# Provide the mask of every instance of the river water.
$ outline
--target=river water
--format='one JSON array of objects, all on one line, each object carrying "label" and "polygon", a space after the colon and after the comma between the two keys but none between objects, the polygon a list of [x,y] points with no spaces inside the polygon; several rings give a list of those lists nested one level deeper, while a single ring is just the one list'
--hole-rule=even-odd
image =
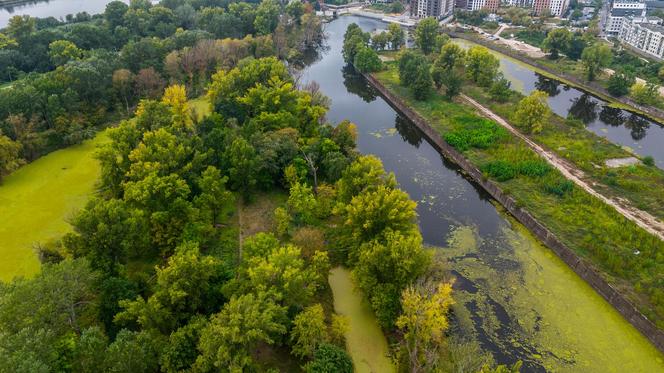
[{"label": "river water", "polygon": [[[601,136],[642,156],[652,156],[659,167],[664,169],[664,127],[648,118],[620,109],[611,107],[604,101],[592,95],[575,88],[546,77],[532,70],[529,66],[497,52],[491,51],[500,61],[500,69],[508,80],[512,81],[512,88],[526,95],[537,89],[546,92],[549,96],[549,105],[553,112],[564,118],[572,116],[581,120],[585,124],[587,129]],[[470,42],[460,39],[454,41],[464,46],[473,45]]]},{"label": "river water", "polygon": [[524,227],[502,211],[489,196],[461,174],[455,165],[448,162],[424,139],[418,129],[392,109],[364,79],[345,66],[341,54],[343,34],[350,23],[356,22],[365,30],[384,29],[386,25],[380,21],[350,16],[339,18],[326,26],[328,48],[303,73],[302,82],[315,80],[333,101],[327,117],[333,124],[347,118],[358,125],[358,147],[362,153],[375,155],[381,158],[387,170],[395,173],[402,189],[418,202],[419,224],[426,244],[437,248],[447,258],[452,271],[457,276],[452,334],[477,341],[501,363],[512,363],[518,360],[524,361],[524,371],[645,372],[664,371],[664,358],[647,340],[549,250],[541,245]]},{"label": "river water", "polygon": [[[0,7],[0,28],[4,28],[8,23],[10,18],[16,15],[29,15],[33,17],[38,17],[42,18],[49,17],[54,17],[57,19],[63,18],[69,14],[75,14],[81,12],[86,12],[92,15],[99,13],[103,13],[107,4],[113,0],[34,0],[32,1],[26,1],[18,5],[7,7]],[[120,0],[128,4],[130,0]]]}]

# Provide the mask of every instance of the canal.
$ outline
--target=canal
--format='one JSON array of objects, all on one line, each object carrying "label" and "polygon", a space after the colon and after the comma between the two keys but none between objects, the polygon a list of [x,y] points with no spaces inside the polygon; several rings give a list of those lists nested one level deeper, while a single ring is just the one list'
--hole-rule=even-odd
[{"label": "canal", "polygon": [[[32,0],[22,1],[18,0],[15,5],[0,7],[0,28],[6,27],[11,17],[18,15],[28,15],[41,18],[52,17],[59,19],[63,18],[69,14],[75,15],[80,12],[86,12],[92,15],[104,12],[106,5],[113,0]],[[128,4],[130,0],[120,0]]]},{"label": "canal", "polygon": [[522,359],[525,371],[644,372],[664,371],[664,361],[660,353],[635,329],[571,270],[552,252],[543,246],[521,225],[508,215],[483,191],[463,176],[455,166],[447,161],[430,145],[417,128],[392,109],[365,80],[344,64],[341,54],[343,35],[348,25],[355,22],[365,30],[383,29],[387,26],[379,21],[350,16],[339,18],[326,26],[328,48],[303,73],[302,82],[314,80],[319,83],[323,92],[333,100],[327,119],[334,124],[347,118],[358,125],[358,146],[361,153],[379,156],[388,171],[394,172],[400,185],[418,204],[419,224],[426,244],[439,250],[448,260],[451,271],[457,276],[452,332],[458,337],[478,341],[483,349],[492,353],[497,362],[508,364]]},{"label": "canal", "polygon": [[[610,141],[642,156],[652,156],[659,168],[664,168],[664,138],[664,127],[656,122],[652,121],[647,118],[622,109],[612,107],[606,102],[588,93],[535,72],[530,66],[495,51],[491,51],[500,61],[500,69],[506,78],[512,82],[512,88],[526,95],[537,89],[546,92],[549,96],[549,105],[554,113],[564,118],[571,116],[580,120],[585,124],[587,129],[598,135],[606,138]],[[474,43],[460,39],[454,39],[456,43],[468,47]]]}]

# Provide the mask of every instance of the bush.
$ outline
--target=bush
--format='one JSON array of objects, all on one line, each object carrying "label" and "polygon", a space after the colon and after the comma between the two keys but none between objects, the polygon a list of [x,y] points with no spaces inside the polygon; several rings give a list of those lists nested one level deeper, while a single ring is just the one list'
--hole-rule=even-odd
[{"label": "bush", "polygon": [[542,160],[528,160],[518,163],[518,169],[519,173],[526,176],[536,177],[540,177],[546,175],[552,169],[549,164]]},{"label": "bush", "polygon": [[556,195],[562,197],[566,194],[570,193],[573,189],[574,184],[569,180],[560,177],[556,177],[548,180],[544,183],[544,190],[548,193]]},{"label": "bush", "polygon": [[446,142],[458,150],[463,151],[473,148],[479,148],[484,149],[488,148],[506,136],[506,130],[490,120],[473,118],[470,122],[468,118],[460,117],[457,120],[463,125],[464,129],[458,130],[445,134],[444,138]]},{"label": "bush", "polygon": [[648,166],[653,166],[655,163],[654,158],[651,156],[645,156],[642,160],[643,163]]},{"label": "bush", "polygon": [[308,373],[353,373],[353,364],[351,359],[347,353],[342,349],[336,346],[329,344],[321,344],[314,354],[314,360],[305,365],[305,371]]},{"label": "bush", "polygon": [[497,181],[502,182],[507,181],[516,177],[518,173],[516,167],[511,163],[507,161],[501,160],[490,162],[481,167],[481,170],[486,173]]}]

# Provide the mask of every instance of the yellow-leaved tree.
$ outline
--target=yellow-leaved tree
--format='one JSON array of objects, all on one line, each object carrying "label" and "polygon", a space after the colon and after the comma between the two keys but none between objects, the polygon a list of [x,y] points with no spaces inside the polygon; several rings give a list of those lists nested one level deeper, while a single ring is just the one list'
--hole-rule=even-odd
[{"label": "yellow-leaved tree", "polygon": [[162,98],[162,102],[168,105],[172,108],[174,123],[184,126],[191,126],[192,124],[189,107],[187,99],[186,88],[182,85],[172,85],[167,87]]}]

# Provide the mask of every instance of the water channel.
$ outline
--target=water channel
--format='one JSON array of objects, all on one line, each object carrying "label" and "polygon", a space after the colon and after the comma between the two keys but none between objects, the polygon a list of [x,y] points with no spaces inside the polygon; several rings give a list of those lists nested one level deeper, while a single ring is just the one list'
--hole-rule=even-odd
[{"label": "water channel", "polygon": [[439,247],[456,276],[453,333],[479,342],[484,350],[490,351],[499,363],[509,363],[524,360],[524,371],[645,372],[664,371],[664,358],[647,340],[549,250],[541,245],[524,227],[502,211],[488,195],[463,176],[454,165],[442,158],[415,127],[391,108],[365,80],[346,67],[341,56],[343,34],[350,23],[356,22],[365,30],[383,29],[387,26],[380,21],[350,16],[340,18],[326,25],[328,47],[318,60],[305,69],[302,81],[316,80],[323,92],[333,100],[327,119],[335,123],[347,118],[357,124],[359,132],[358,147],[362,153],[376,155],[381,158],[386,169],[395,173],[402,189],[418,202],[419,224],[427,246]]},{"label": "water channel", "polygon": [[[659,167],[664,168],[664,136],[664,127],[659,124],[644,117],[619,108],[613,108],[606,102],[590,94],[535,72],[527,65],[502,54],[491,51],[500,61],[500,69],[506,78],[512,82],[512,88],[526,95],[537,89],[546,92],[549,96],[549,105],[554,113],[564,118],[571,116],[581,120],[585,124],[587,129],[601,136],[642,156],[652,156]],[[473,44],[461,39],[454,40],[465,47]]]}]

